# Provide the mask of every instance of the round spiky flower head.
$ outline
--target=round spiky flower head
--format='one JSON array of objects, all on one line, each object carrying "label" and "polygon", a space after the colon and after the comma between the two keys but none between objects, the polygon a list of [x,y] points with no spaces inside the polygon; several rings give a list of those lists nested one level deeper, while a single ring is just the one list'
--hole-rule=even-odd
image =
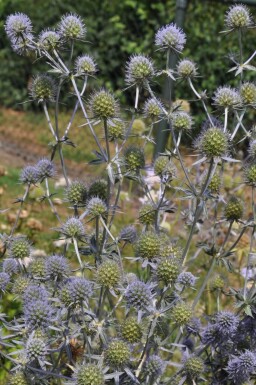
[{"label": "round spiky flower head", "polygon": [[135,249],[136,251],[136,255],[141,258],[151,260],[155,258],[159,257],[160,251],[160,243],[159,236],[156,234],[152,232],[144,232],[146,233],[142,233],[136,243]]},{"label": "round spiky flower head", "polygon": [[72,217],[66,221],[61,229],[61,232],[68,238],[79,238],[84,236],[85,234],[85,232],[83,224],[78,218]]},{"label": "round spiky flower head", "polygon": [[11,241],[9,251],[11,257],[14,258],[20,258],[22,259],[26,257],[29,257],[31,252],[31,248],[30,244],[26,238],[24,237],[18,237],[16,238],[15,238]]},{"label": "round spiky flower head", "polygon": [[33,35],[29,33],[25,35],[23,35],[23,36],[11,39],[11,44],[12,48],[17,54],[27,56],[33,51],[34,51],[34,47],[32,42],[33,38]]},{"label": "round spiky flower head", "polygon": [[217,313],[214,320],[215,322],[214,324],[217,330],[220,335],[226,338],[232,336],[236,331],[238,327],[239,321],[239,320],[238,316],[229,311],[219,311],[221,312]]},{"label": "round spiky flower head", "polygon": [[158,118],[161,115],[163,106],[161,102],[158,99],[154,98],[150,98],[145,102],[143,110],[144,115],[149,118],[154,119]]},{"label": "round spiky flower head", "polygon": [[48,30],[44,30],[40,33],[38,42],[41,49],[43,49],[46,51],[50,51],[58,49],[61,45],[62,43],[60,34],[53,30],[52,30],[46,29]]},{"label": "round spiky flower head", "polygon": [[218,88],[213,97],[213,101],[216,106],[221,109],[229,108],[230,109],[237,108],[241,106],[242,102],[241,96],[237,90],[227,86],[223,86]]},{"label": "round spiky flower head", "polygon": [[45,288],[44,286],[40,286],[33,284],[29,284],[31,285],[28,285],[24,292],[22,297],[25,305],[26,306],[30,305],[28,304],[30,303],[36,301],[34,300],[46,301],[48,300],[49,294]]},{"label": "round spiky flower head", "polygon": [[104,358],[105,361],[111,368],[116,369],[121,369],[125,367],[128,364],[131,357],[131,353],[130,349],[128,345],[125,341],[119,340],[113,340],[109,345],[107,350],[105,351]]},{"label": "round spiky flower head", "polygon": [[208,185],[208,191],[213,194],[219,194],[220,190],[221,183],[221,179],[219,175],[216,172],[212,177],[210,183]]},{"label": "round spiky flower head", "polygon": [[16,14],[12,14],[7,17],[5,25],[5,29],[6,33],[9,38],[10,39],[14,41],[15,39],[20,38],[32,33],[32,24],[30,19],[26,14],[22,13],[14,13]]},{"label": "round spiky flower head", "polygon": [[155,207],[150,203],[146,203],[140,208],[139,213],[139,222],[145,225],[149,225],[154,223],[156,214]]},{"label": "round spiky flower head", "polygon": [[15,295],[19,295],[19,296],[23,294],[31,282],[30,278],[29,278],[25,276],[18,276],[16,280],[15,279],[15,283],[12,288],[12,293]]},{"label": "round spiky flower head", "polygon": [[140,169],[141,169],[145,166],[145,162],[144,153],[142,149],[138,147],[133,146],[129,146],[125,151],[124,155],[125,165],[128,171],[134,172],[138,173]]},{"label": "round spiky flower head", "polygon": [[136,84],[140,84],[146,81],[148,81],[153,77],[155,72],[154,69],[153,63],[151,59],[143,55],[132,55],[126,64],[126,75],[125,79],[128,84],[132,85]]},{"label": "round spiky flower head", "polygon": [[229,361],[226,370],[228,372],[228,376],[234,383],[239,385],[243,384],[250,379],[251,374],[255,371],[256,367],[256,354],[248,350],[245,351],[238,356],[233,356]]},{"label": "round spiky flower head", "polygon": [[182,272],[178,277],[178,281],[177,279],[178,284],[188,287],[193,287],[195,284],[197,278],[190,272]]},{"label": "round spiky flower head", "polygon": [[240,89],[240,93],[242,98],[242,102],[247,105],[251,105],[255,106],[256,104],[256,86],[254,83],[248,82],[244,82],[246,83],[243,83]]},{"label": "round spiky flower head", "polygon": [[17,260],[13,258],[6,258],[3,262],[3,271],[11,276],[11,275],[16,274],[19,270],[19,266]]},{"label": "round spiky flower head", "polygon": [[97,281],[100,285],[108,288],[112,288],[118,285],[118,284],[120,280],[120,269],[117,263],[113,261],[105,261],[98,267],[97,274]]},{"label": "round spiky flower head", "polygon": [[151,304],[152,298],[152,294],[149,285],[143,282],[138,280],[133,280],[128,286],[125,293],[125,297],[127,304],[129,308],[132,307],[136,308],[138,310],[145,310],[149,308]]},{"label": "round spiky flower head", "polygon": [[242,5],[235,5],[230,7],[227,12],[225,19],[225,23],[228,28],[234,29],[249,28],[253,23],[251,15],[249,9],[245,6],[241,4]]},{"label": "round spiky flower head", "polygon": [[225,207],[224,214],[226,220],[231,221],[237,221],[242,218],[244,209],[243,205],[241,201],[241,200],[236,197],[231,197]]},{"label": "round spiky flower head", "polygon": [[177,130],[181,130],[188,131],[191,129],[192,125],[192,119],[190,115],[187,113],[182,111],[180,112],[173,113],[171,117],[173,128]]},{"label": "round spiky flower head", "polygon": [[8,385],[29,385],[29,383],[25,375],[22,371],[18,371],[15,373],[10,375],[10,377],[8,379]]},{"label": "round spiky flower head", "polygon": [[38,75],[33,79],[30,91],[32,99],[37,101],[40,102],[53,101],[55,100],[56,90],[56,85],[54,80],[48,75],[44,74],[39,74],[41,75]]},{"label": "round spiky flower head", "polygon": [[137,237],[137,233],[136,228],[132,225],[130,225],[125,227],[120,231],[119,238],[122,240],[129,243],[134,243],[136,241]]},{"label": "round spiky flower head", "polygon": [[177,24],[172,23],[170,24],[165,26],[159,29],[155,37],[155,44],[161,48],[164,49],[168,50],[168,49],[180,52],[182,51],[186,42],[186,36],[182,29],[181,29],[175,25]]},{"label": "round spiky flower head", "polygon": [[107,206],[105,202],[101,199],[97,197],[92,197],[87,203],[87,207],[86,205],[89,214],[95,217],[104,216],[105,213],[106,215],[107,210]]},{"label": "round spiky flower head", "polygon": [[170,159],[169,156],[159,155],[156,159],[154,165],[154,170],[155,174],[161,176],[159,177],[164,178],[173,179],[176,175],[176,169],[174,165]]},{"label": "round spiky flower head", "polygon": [[30,362],[35,360],[44,361],[46,354],[47,350],[44,341],[38,338],[30,338],[27,343],[26,348],[26,356]]},{"label": "round spiky flower head", "polygon": [[46,273],[45,258],[43,257],[35,257],[37,258],[33,258],[29,264],[29,266],[28,268],[33,277],[39,279],[39,278],[43,279],[46,278]]},{"label": "round spiky flower head", "polygon": [[110,140],[120,139],[124,138],[125,130],[125,125],[123,121],[119,119],[114,119],[110,121],[108,125],[108,135]]},{"label": "round spiky flower head", "polygon": [[172,319],[177,325],[181,326],[185,325],[189,322],[192,317],[192,309],[187,305],[183,302],[180,302],[173,307],[171,317],[172,315]]},{"label": "round spiky flower head", "polygon": [[166,365],[160,357],[156,355],[153,355],[149,357],[145,363],[143,370],[144,373],[151,378],[155,378],[159,377],[163,374]]},{"label": "round spiky flower head", "polygon": [[76,59],[75,65],[76,73],[78,76],[83,75],[92,75],[96,73],[96,64],[91,56],[87,55],[82,55]]},{"label": "round spiky flower head", "polygon": [[256,163],[252,164],[250,164],[246,166],[244,170],[245,182],[250,185],[254,187],[256,187]]},{"label": "round spiky flower head", "polygon": [[34,166],[30,166],[30,165],[23,168],[20,174],[20,182],[24,184],[36,184],[36,183],[38,180],[38,169]]},{"label": "round spiky flower head", "polygon": [[66,258],[62,256],[58,255],[52,255],[46,259],[46,275],[51,277],[51,278],[60,280],[68,276],[70,269],[69,270],[69,265]]},{"label": "round spiky flower head", "polygon": [[24,313],[26,325],[30,328],[33,329],[45,329],[49,326],[53,319],[54,312],[52,307],[51,307],[47,301],[43,300],[33,300],[35,301],[28,302],[24,309]]},{"label": "round spiky flower head", "polygon": [[215,276],[211,282],[211,287],[213,291],[216,290],[222,290],[225,286],[225,282],[223,278],[219,275],[218,275],[216,276]]},{"label": "round spiky flower head", "polygon": [[184,79],[193,78],[197,75],[197,69],[195,64],[192,60],[188,59],[184,59],[180,61],[177,66],[177,72],[179,77]]},{"label": "round spiky flower head", "polygon": [[65,39],[68,40],[81,39],[85,36],[86,30],[85,26],[80,16],[79,15],[70,13],[63,16],[62,17],[60,22],[58,25],[58,31],[61,36]]},{"label": "round spiky flower head", "polygon": [[140,341],[142,337],[143,333],[142,334],[142,329],[140,325],[135,318],[127,318],[124,322],[121,327],[121,330],[122,338],[130,343],[136,343]]},{"label": "round spiky flower head", "polygon": [[87,364],[79,366],[74,375],[76,379],[75,385],[105,385],[104,374],[102,371],[97,365],[93,364]]},{"label": "round spiky flower head", "polygon": [[228,152],[229,148],[229,139],[226,133],[224,133],[222,129],[218,127],[211,127],[206,130],[202,132],[197,140],[196,139],[195,145],[198,150],[204,154],[208,158],[225,156]]},{"label": "round spiky flower head", "polygon": [[45,179],[46,178],[53,178],[55,175],[55,168],[53,162],[45,158],[43,158],[37,162],[36,166],[38,174],[38,179],[41,181]]},{"label": "round spiky flower head", "polygon": [[5,291],[6,288],[10,281],[10,275],[5,272],[0,272],[0,291]]},{"label": "round spiky flower head", "polygon": [[93,287],[92,282],[82,277],[74,277],[70,280],[69,284],[69,288],[71,297],[73,302],[77,304],[79,304],[83,301],[88,299],[88,298],[92,296],[93,292]]},{"label": "round spiky flower head", "polygon": [[108,200],[107,199],[107,181],[103,179],[99,179],[91,183],[91,184],[88,191],[88,198],[98,197],[104,201]]},{"label": "round spiky flower head", "polygon": [[95,92],[91,95],[90,102],[90,107],[93,117],[102,120],[110,119],[115,118],[118,114],[119,107],[113,95],[109,92],[103,89],[101,91]]},{"label": "round spiky flower head", "polygon": [[164,282],[165,285],[171,284],[176,281],[180,271],[180,265],[177,260],[176,260],[172,258],[167,258],[169,259],[164,259],[160,261],[157,267],[156,273],[158,280]]},{"label": "round spiky flower head", "polygon": [[199,357],[195,356],[191,356],[187,358],[184,364],[183,368],[182,368],[188,379],[191,380],[195,379],[201,375],[203,373],[204,369],[204,364],[203,360]]},{"label": "round spiky flower head", "polygon": [[73,205],[79,205],[77,206],[84,205],[87,197],[87,192],[85,184],[81,181],[77,180],[78,181],[73,181],[73,182],[69,184],[65,191],[66,197],[69,203]]}]

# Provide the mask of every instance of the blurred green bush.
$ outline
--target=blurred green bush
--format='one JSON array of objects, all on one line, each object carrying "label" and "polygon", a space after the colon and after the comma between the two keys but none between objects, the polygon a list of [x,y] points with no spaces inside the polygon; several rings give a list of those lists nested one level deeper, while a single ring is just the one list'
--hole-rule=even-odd
[{"label": "blurred green bush", "polygon": [[[20,109],[30,108],[30,104],[21,104],[28,99],[27,88],[34,70],[31,64],[36,58],[26,58],[18,56],[12,51],[4,33],[4,23],[8,14],[15,12],[23,12],[28,14],[32,21],[39,29],[33,32],[40,33],[40,28],[46,25],[52,27],[56,25],[61,15],[70,12],[76,12],[84,18],[88,30],[87,35],[88,43],[85,47],[81,42],[76,45],[76,54],[84,53],[84,48],[93,55],[98,65],[101,85],[115,90],[118,96],[124,98],[122,91],[125,86],[123,78],[125,63],[130,54],[142,52],[154,57],[156,62],[164,59],[161,52],[155,52],[154,35],[158,28],[173,21],[175,17],[175,0],[153,1],[139,0],[81,0],[77,2],[70,0],[38,0],[34,1],[16,0],[0,0],[0,12],[1,18],[0,31],[3,38],[0,42],[0,104],[7,107],[14,107]],[[215,88],[215,84],[226,84],[232,76],[226,73],[224,60],[229,60],[226,56],[228,52],[233,53],[234,42],[235,37],[230,35],[224,36],[219,33],[223,28],[223,14],[229,6],[218,1],[208,0],[190,0],[186,16],[184,29],[188,37],[189,44],[183,55],[191,57],[198,65],[199,72],[203,77],[198,79],[199,88],[208,90],[212,92]],[[249,31],[244,42],[246,53],[255,41],[256,29]],[[185,90],[175,95],[179,98],[188,98],[192,95]],[[44,71],[44,65],[39,61],[36,67],[37,72]],[[251,10],[255,15],[256,9],[251,6]],[[65,102],[68,107],[70,97]],[[157,87],[160,93],[161,84]]]}]

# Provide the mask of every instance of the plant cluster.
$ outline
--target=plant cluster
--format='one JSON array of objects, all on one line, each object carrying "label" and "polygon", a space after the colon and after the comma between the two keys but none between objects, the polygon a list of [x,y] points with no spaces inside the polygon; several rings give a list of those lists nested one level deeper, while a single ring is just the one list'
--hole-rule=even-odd
[{"label": "plant cluster", "polygon": [[[256,217],[255,197],[256,177],[256,128],[246,128],[242,118],[256,106],[256,87],[246,79],[247,72],[256,70],[251,64],[256,52],[244,60],[243,39],[248,29],[254,27],[254,21],[248,9],[240,4],[227,10],[224,34],[238,34],[239,54],[232,57],[234,65],[231,69],[239,79],[236,89],[227,85],[218,87],[209,104],[207,93],[196,90],[196,79],[200,72],[193,60],[181,58],[176,68],[170,68],[170,53],[181,56],[187,39],[183,31],[173,23],[163,27],[156,33],[155,46],[166,58],[166,68],[158,70],[152,59],[142,54],[134,54],[126,61],[126,86],[134,89],[134,104],[128,111],[122,108],[112,93],[103,87],[86,96],[87,84],[97,73],[97,63],[87,52],[74,59],[74,43],[85,40],[86,26],[77,14],[65,14],[55,29],[46,29],[35,37],[29,16],[17,12],[6,19],[5,29],[14,51],[20,54],[32,52],[49,65],[49,72],[34,77],[30,89],[30,98],[42,106],[53,139],[50,156],[24,168],[20,175],[20,182],[24,187],[24,195],[16,200],[20,207],[10,233],[1,234],[3,248],[0,278],[0,291],[3,301],[10,295],[21,304],[21,311],[13,317],[1,313],[0,356],[9,375],[8,385],[46,384],[102,385],[137,384],[145,385],[162,384],[252,384],[256,377],[256,310],[255,239]],[[46,257],[33,254],[31,242],[17,228],[22,209],[34,185],[40,185],[45,192],[41,199],[48,202],[58,224],[53,230],[63,241],[63,251]],[[95,139],[95,159],[90,163],[95,167],[103,167],[102,176],[89,185],[68,175],[63,154],[63,146],[75,146],[69,137],[78,108],[83,114],[83,129]],[[172,101],[171,88],[168,101],[162,101],[155,95],[153,81],[159,77],[174,80],[190,90],[206,113],[200,134],[194,140],[196,161],[189,165],[180,145],[185,135],[193,135],[193,118],[183,107],[183,102]],[[143,197],[137,216],[128,227],[115,227],[121,192],[127,188],[127,180],[131,191]],[[249,211],[245,206],[245,197],[223,193],[223,181],[232,168],[243,173],[243,183],[251,193]],[[153,132],[160,120],[165,121],[171,133],[172,144],[151,163],[147,157],[154,140]],[[58,156],[65,181],[65,203],[70,213],[69,217],[62,217],[54,203],[50,180],[55,178]],[[72,86],[74,105],[70,120],[65,128],[59,127],[59,113],[63,87],[67,82]],[[166,226],[175,210],[170,197],[183,205],[177,214],[184,216],[187,233],[186,240],[169,233]],[[240,272],[234,258],[237,246],[245,235],[249,241],[247,257]],[[244,278],[242,287],[228,287],[224,276],[216,275],[219,270]],[[243,162],[237,158],[238,140],[248,142],[248,151]],[[207,301],[204,297],[207,287],[215,297],[214,311],[207,312]],[[135,118],[144,119],[149,127],[139,136],[135,129]],[[196,263],[202,255],[207,271],[201,272],[202,278],[194,275]],[[141,106],[141,92],[148,94],[147,102]],[[203,225],[207,227],[203,239],[199,236]],[[99,124],[103,132],[103,138],[96,133]],[[155,181],[149,184],[150,175]]]}]

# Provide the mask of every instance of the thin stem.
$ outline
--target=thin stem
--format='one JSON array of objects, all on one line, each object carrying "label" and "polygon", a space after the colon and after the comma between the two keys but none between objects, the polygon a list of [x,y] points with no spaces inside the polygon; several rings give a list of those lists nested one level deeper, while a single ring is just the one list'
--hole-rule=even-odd
[{"label": "thin stem", "polygon": [[52,125],[50,117],[48,111],[47,106],[45,100],[43,103],[43,108],[46,118],[48,125],[53,136],[56,141],[57,142],[58,142],[58,138]]},{"label": "thin stem", "polygon": [[207,274],[199,291],[193,303],[192,308],[194,309],[199,301],[201,297],[209,279],[211,275],[216,263],[216,259],[214,255],[212,258],[210,267]]},{"label": "thin stem", "polygon": [[188,78],[188,81],[191,88],[193,92],[201,102],[209,120],[212,126],[214,125],[210,115],[207,108],[204,100],[201,95],[197,92],[192,82],[191,78]]},{"label": "thin stem", "polygon": [[51,199],[51,197],[49,189],[48,179],[46,178],[45,178],[46,194],[46,196],[50,205],[51,208],[58,221],[61,223],[61,220],[53,203]]},{"label": "thin stem", "polygon": [[18,212],[16,216],[15,222],[11,230],[10,237],[12,237],[16,228],[17,228],[18,223],[23,206],[24,203],[28,195],[30,187],[29,183],[26,187],[26,189],[24,194],[22,198],[21,199],[20,206]]},{"label": "thin stem", "polygon": [[228,118],[228,108],[225,108],[224,115],[224,127],[223,131],[226,132],[227,128]]},{"label": "thin stem", "polygon": [[80,265],[81,269],[83,269],[83,265],[81,259],[78,247],[77,240],[74,238],[72,238],[72,239],[74,246],[77,257]]},{"label": "thin stem", "polygon": [[246,297],[246,292],[249,274],[250,265],[251,261],[251,257],[253,249],[253,245],[255,229],[255,220],[256,218],[254,194],[254,186],[252,186],[252,198],[251,196],[252,202],[252,208],[254,225],[252,229],[252,232],[250,242],[250,246],[247,258],[246,274],[245,276],[243,292],[244,298]]}]

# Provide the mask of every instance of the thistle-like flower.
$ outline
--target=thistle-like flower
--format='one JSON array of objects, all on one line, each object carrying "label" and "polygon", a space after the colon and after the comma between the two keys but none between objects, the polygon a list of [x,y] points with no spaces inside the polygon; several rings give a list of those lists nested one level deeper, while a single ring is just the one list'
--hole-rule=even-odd
[{"label": "thistle-like flower", "polygon": [[5,30],[8,37],[13,41],[20,38],[24,37],[25,39],[26,35],[33,33],[32,32],[32,23],[30,19],[26,14],[22,13],[16,13],[8,16],[6,20],[5,26]]},{"label": "thistle-like flower", "polygon": [[169,180],[169,181],[176,177],[176,168],[173,163],[169,157],[170,156],[160,155],[156,158],[156,159],[154,163],[154,170],[155,174],[160,176],[161,179],[165,180]]},{"label": "thistle-like flower", "polygon": [[38,256],[40,257],[33,258],[30,262],[28,268],[30,273],[32,274],[33,278],[40,279],[45,279],[46,277],[46,272],[45,259],[46,258]]},{"label": "thistle-like flower", "polygon": [[135,280],[129,284],[127,288],[125,293],[125,297],[127,304],[129,308],[132,307],[136,309],[137,310],[147,310],[150,308],[152,301],[152,293],[150,288],[149,285],[143,282],[138,280]]},{"label": "thistle-like flower", "polygon": [[56,85],[54,80],[48,75],[44,74],[41,74],[36,76],[33,80],[31,85],[30,92],[32,99],[38,102],[38,103],[43,102],[51,102],[55,100],[56,92]]},{"label": "thistle-like flower", "polygon": [[143,335],[141,326],[137,321],[135,318],[127,318],[124,322],[121,327],[121,334],[123,339],[130,343],[136,343],[140,341]]},{"label": "thistle-like flower", "polygon": [[159,236],[156,234],[152,232],[144,232],[146,233],[142,233],[136,243],[135,247],[136,255],[140,258],[144,259],[153,260],[154,258],[158,258],[160,253],[160,243]]},{"label": "thistle-like flower", "polygon": [[113,261],[105,261],[98,267],[97,274],[97,281],[100,285],[110,289],[116,286],[117,286],[120,281],[120,269],[117,263]]},{"label": "thistle-like flower", "polygon": [[244,174],[245,182],[249,185],[256,187],[256,163],[252,163],[254,164],[248,164],[244,169]]},{"label": "thistle-like flower", "polygon": [[145,225],[150,225],[154,223],[156,215],[155,207],[150,203],[146,203],[140,208],[139,213],[139,222]]},{"label": "thistle-like flower", "polygon": [[195,64],[192,60],[188,59],[184,59],[180,61],[177,66],[177,73],[179,77],[183,79],[187,79],[189,78],[191,79],[197,76],[197,68]]},{"label": "thistle-like flower", "polygon": [[86,33],[86,29],[81,17],[75,14],[70,13],[70,14],[63,15],[60,22],[58,25],[58,31],[61,37],[62,37],[66,40],[75,40],[84,38],[84,37]]},{"label": "thistle-like flower", "polygon": [[13,51],[17,53],[18,55],[27,56],[35,49],[33,43],[32,44],[33,39],[33,35],[31,34],[27,34],[23,36],[11,39],[11,44]]},{"label": "thistle-like flower", "polygon": [[119,106],[113,95],[109,92],[103,89],[101,90],[92,94],[89,102],[91,111],[93,118],[103,120],[116,118],[118,115],[119,110]]},{"label": "thistle-like flower", "polygon": [[67,238],[80,238],[84,236],[85,234],[84,226],[83,223],[77,218],[74,217],[70,218],[65,222],[63,226],[60,230]]},{"label": "thistle-like flower", "polygon": [[118,119],[114,119],[110,121],[109,120],[108,129],[108,136],[110,140],[121,139],[123,139],[125,134],[125,124],[122,120]]},{"label": "thistle-like flower", "polygon": [[97,197],[105,201],[107,200],[107,181],[103,179],[99,179],[91,183],[91,184],[89,187],[88,193],[88,197],[89,199],[95,197]]},{"label": "thistle-like flower", "polygon": [[33,302],[36,300],[44,301],[47,302],[49,295],[49,294],[44,286],[40,286],[33,284],[31,284],[27,286],[22,296],[25,306],[29,306],[29,303]]},{"label": "thistle-like flower", "polygon": [[68,262],[66,258],[60,255],[53,255],[49,257],[48,257],[45,264],[46,268],[46,275],[50,276],[51,278],[60,280],[68,276],[70,270]]},{"label": "thistle-like flower", "polygon": [[146,117],[152,119],[156,119],[160,117],[162,113],[163,107],[162,103],[160,100],[153,98],[151,98],[147,100],[144,105],[143,112],[145,116]]},{"label": "thistle-like flower", "polygon": [[40,48],[46,51],[50,51],[59,49],[60,48],[62,44],[62,40],[60,34],[57,32],[56,31],[47,29],[42,31],[39,36],[38,43]]},{"label": "thistle-like flower", "polygon": [[208,185],[208,190],[211,194],[215,194],[218,195],[220,191],[221,184],[221,180],[220,176],[216,173],[212,176],[210,183]]},{"label": "thistle-like flower", "polygon": [[172,317],[173,322],[180,326],[186,325],[190,320],[192,317],[192,309],[187,305],[183,302],[181,302],[177,304],[172,308],[171,318]]},{"label": "thistle-like flower", "polygon": [[101,199],[97,197],[92,197],[87,203],[86,207],[88,211],[88,213],[94,217],[104,216],[105,213],[106,215],[107,210],[107,206],[105,202]]},{"label": "thistle-like flower", "polygon": [[17,237],[13,239],[12,240],[9,247],[9,251],[11,258],[17,258],[22,259],[30,256],[31,250],[31,246],[27,239],[24,237]]},{"label": "thistle-like flower", "polygon": [[194,380],[202,374],[204,370],[204,364],[203,360],[199,357],[195,356],[191,356],[187,358],[182,369],[187,378],[191,381]]},{"label": "thistle-like flower", "polygon": [[18,371],[9,375],[11,376],[8,379],[8,385],[29,385],[28,379],[27,379],[25,375],[22,371]]},{"label": "thistle-like flower", "polygon": [[30,338],[27,343],[25,353],[27,358],[29,362],[37,361],[42,362],[44,361],[47,351],[46,345],[44,341],[38,338]]},{"label": "thistle-like flower", "polygon": [[134,172],[138,173],[140,169],[142,169],[145,165],[145,159],[143,150],[141,148],[133,146],[129,146],[125,151],[124,156],[125,164],[127,171]]},{"label": "thistle-like flower", "polygon": [[126,75],[125,79],[127,84],[132,85],[137,84],[135,85],[140,85],[144,82],[149,81],[154,76],[155,72],[152,60],[149,58],[143,55],[132,55],[126,65]]},{"label": "thistle-like flower", "polygon": [[69,281],[68,286],[70,291],[70,295],[73,302],[73,303],[78,304],[91,297],[93,293],[93,286],[92,282],[91,282],[86,279],[82,277],[74,277]]},{"label": "thistle-like flower", "polygon": [[30,185],[31,184],[36,184],[39,178],[38,171],[37,167],[29,165],[23,168],[20,174],[20,181],[21,183]]},{"label": "thistle-like flower", "polygon": [[163,373],[165,369],[166,365],[162,359],[159,356],[155,355],[151,355],[146,361],[143,370],[146,376],[150,377],[152,380],[153,378],[155,379],[161,376]]},{"label": "thistle-like flower", "polygon": [[15,295],[19,295],[19,296],[23,294],[31,282],[31,279],[25,276],[18,276],[16,280],[15,279],[15,283],[12,288],[12,293]]},{"label": "thistle-like flower", "polygon": [[251,27],[253,23],[252,17],[248,8],[241,4],[239,5],[235,5],[230,7],[227,12],[226,15],[225,19],[225,23],[227,27],[233,30],[236,29],[243,29]]},{"label": "thistle-like flower", "polygon": [[240,89],[240,93],[242,98],[242,102],[246,105],[250,105],[255,106],[256,104],[256,86],[254,83],[248,82],[244,82],[246,83],[243,83]]},{"label": "thistle-like flower", "polygon": [[65,193],[67,199],[70,204],[80,206],[85,204],[87,197],[87,190],[85,184],[81,181],[78,180],[71,183],[70,183],[68,187],[66,188]]},{"label": "thistle-like flower", "polygon": [[39,160],[36,165],[35,167],[37,168],[38,178],[41,182],[42,181],[46,178],[53,178],[55,175],[55,168],[53,162],[45,158]]},{"label": "thistle-like flower", "polygon": [[248,350],[245,351],[238,356],[234,356],[229,360],[228,365],[226,369],[228,376],[235,384],[240,385],[244,384],[244,383],[250,379],[251,374],[255,371],[256,367],[256,354]]},{"label": "thistle-like flower", "polygon": [[173,127],[173,128],[179,131],[179,130],[188,131],[191,129],[192,125],[192,120],[191,116],[187,113],[182,111],[174,113],[171,115],[171,119]]},{"label": "thistle-like flower", "polygon": [[125,227],[120,231],[119,238],[122,240],[126,242],[134,244],[133,243],[136,241],[137,237],[137,233],[136,228],[132,225],[130,225]]},{"label": "thistle-like flower", "polygon": [[238,316],[228,311],[220,311],[215,317],[214,322],[216,329],[221,336],[226,337],[224,338],[231,337],[235,333],[238,327],[239,321],[239,320]]},{"label": "thistle-like flower", "polygon": [[226,220],[231,221],[237,221],[242,218],[244,209],[244,207],[241,200],[236,197],[231,197],[225,207],[224,214]]},{"label": "thistle-like flower", "polygon": [[108,365],[115,370],[124,368],[128,364],[131,357],[131,352],[129,346],[125,341],[119,340],[113,340],[109,345],[107,349],[104,353],[104,359],[107,365]]},{"label": "thistle-like flower", "polygon": [[181,52],[184,48],[184,46],[186,42],[186,36],[182,29],[181,29],[175,25],[177,24],[172,23],[170,24],[165,26],[159,29],[155,37],[155,44],[161,48],[165,50],[173,50],[179,52]]},{"label": "thistle-like flower", "polygon": [[31,329],[45,329],[50,325],[53,320],[54,315],[54,311],[47,301],[41,300],[36,300],[29,302],[25,305],[24,310],[24,314],[26,325]]},{"label": "thistle-like flower", "polygon": [[167,259],[160,260],[160,261],[157,266],[156,274],[158,280],[164,282],[165,285],[171,284],[176,281],[180,271],[180,265],[176,259],[172,258],[165,258]]},{"label": "thistle-like flower", "polygon": [[96,64],[91,56],[87,55],[83,55],[81,56],[80,56],[76,59],[75,64],[76,75],[79,76],[84,75],[82,76],[89,75],[93,75],[96,73],[97,69]]},{"label": "thistle-like flower", "polygon": [[242,99],[238,91],[237,90],[227,86],[223,86],[218,88],[213,97],[213,104],[217,106],[217,108],[222,109],[228,108],[229,109],[235,109],[240,107],[242,103]]},{"label": "thistle-like flower", "polygon": [[227,134],[219,127],[210,127],[202,132],[196,140],[195,142],[195,146],[202,154],[208,158],[227,156],[229,149],[229,138]]},{"label": "thistle-like flower", "polygon": [[76,381],[75,382],[76,385],[105,385],[104,374],[100,367],[94,364],[84,364],[82,365],[81,365],[75,369],[75,373],[73,375]]},{"label": "thistle-like flower", "polygon": [[183,273],[179,274],[177,281],[178,284],[188,287],[193,287],[195,285],[197,278],[190,272],[181,272]]},{"label": "thistle-like flower", "polygon": [[19,271],[19,266],[17,260],[13,258],[5,258],[3,262],[3,272],[4,272],[11,276]]},{"label": "thistle-like flower", "polygon": [[5,272],[0,272],[0,291],[5,291],[6,288],[10,281],[10,275]]}]

